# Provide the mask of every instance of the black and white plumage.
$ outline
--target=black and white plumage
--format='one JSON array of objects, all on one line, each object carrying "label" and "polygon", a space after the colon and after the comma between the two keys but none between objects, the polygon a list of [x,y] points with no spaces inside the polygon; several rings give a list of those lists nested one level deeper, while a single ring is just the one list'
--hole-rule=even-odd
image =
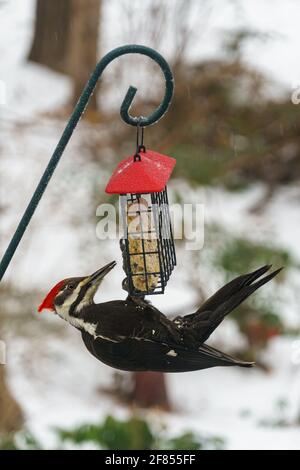
[{"label": "black and white plumage", "polygon": [[237,277],[219,290],[211,297],[194,313],[171,320],[149,303],[140,299],[130,298],[95,304],[93,298],[104,276],[116,265],[114,261],[90,276],[66,279],[52,289],[39,308],[40,311],[46,308],[54,310],[58,315],[80,330],[85,345],[91,354],[104,363],[114,368],[129,371],[146,371],[181,372],[198,370],[218,366],[232,366],[251,367],[253,363],[243,362],[205,344],[211,334],[228,314],[256,290],[276,276],[280,269],[262,277],[271,267],[265,266],[251,273]]}]

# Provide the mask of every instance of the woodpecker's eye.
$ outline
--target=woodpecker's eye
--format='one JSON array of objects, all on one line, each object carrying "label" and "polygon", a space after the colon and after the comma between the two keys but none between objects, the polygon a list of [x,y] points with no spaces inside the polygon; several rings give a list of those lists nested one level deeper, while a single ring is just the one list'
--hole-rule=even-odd
[{"label": "woodpecker's eye", "polygon": [[75,286],[75,285],[71,283],[71,284],[68,285],[68,289],[71,290],[73,290]]}]

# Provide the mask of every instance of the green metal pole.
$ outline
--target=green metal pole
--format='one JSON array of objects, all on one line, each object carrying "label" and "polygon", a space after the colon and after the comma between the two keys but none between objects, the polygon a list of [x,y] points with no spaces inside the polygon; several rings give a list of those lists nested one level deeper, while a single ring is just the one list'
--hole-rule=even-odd
[{"label": "green metal pole", "polygon": [[148,47],[140,45],[126,45],[118,48],[111,51],[100,60],[85,87],[64,130],[51,158],[40,180],[12,238],[0,263],[0,282],[3,277],[7,269],[33,215],[41,199],[67,145],[84,111],[100,77],[107,66],[115,59],[123,55],[128,54],[136,53],[148,56],[156,62],[160,67],[164,75],[166,83],[165,95],[162,102],[152,114],[148,117],[132,117],[129,112],[132,102],[137,91],[134,87],[130,86],[122,103],[120,113],[123,120],[129,125],[145,127],[156,123],[167,111],[172,99],[174,87],[173,75],[167,62],[158,52]]}]

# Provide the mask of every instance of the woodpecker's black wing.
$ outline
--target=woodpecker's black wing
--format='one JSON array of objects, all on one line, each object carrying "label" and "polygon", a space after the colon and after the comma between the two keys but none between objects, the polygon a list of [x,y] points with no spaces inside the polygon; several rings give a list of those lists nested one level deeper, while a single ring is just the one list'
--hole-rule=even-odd
[{"label": "woodpecker's black wing", "polygon": [[175,324],[162,313],[152,305],[142,300],[125,299],[127,300],[116,300],[98,304],[94,304],[88,307],[84,311],[84,319],[89,323],[97,325],[95,335],[118,340],[121,338],[133,338],[137,337],[141,338],[154,340],[158,342],[174,343],[172,344],[180,343],[181,339],[180,331]]},{"label": "woodpecker's black wing", "polygon": [[238,277],[223,287],[203,304],[195,313],[171,321],[150,304],[127,299],[126,301],[114,301],[92,306],[85,311],[86,320],[98,324],[94,336],[82,331],[83,340],[88,350],[99,360],[115,368],[130,371],[146,371],[181,372],[197,370],[218,366],[236,366],[249,367],[254,364],[237,360],[222,352],[203,344],[224,318],[228,314],[257,289],[269,281],[278,273],[280,269],[259,279],[264,274],[269,270],[270,266],[265,266],[252,273]]},{"label": "woodpecker's black wing", "polygon": [[259,278],[269,270],[271,266],[265,266],[253,272],[240,276],[231,281],[220,289],[211,297],[194,313],[183,317],[179,317],[174,320],[183,330],[186,337],[186,342],[190,337],[190,341],[200,344],[206,341],[212,333],[228,314],[232,311],[260,287],[267,283],[279,273],[282,268],[275,271],[260,279]]},{"label": "woodpecker's black wing", "polygon": [[148,371],[171,372],[183,372],[199,370],[219,366],[233,366],[250,367],[254,364],[237,360],[213,348],[206,345],[202,345],[196,350],[191,350],[178,346],[171,345],[141,338],[128,338],[118,341],[99,337],[95,338],[86,332],[82,332],[82,338],[89,352],[99,360],[108,365],[114,368],[129,371]]}]

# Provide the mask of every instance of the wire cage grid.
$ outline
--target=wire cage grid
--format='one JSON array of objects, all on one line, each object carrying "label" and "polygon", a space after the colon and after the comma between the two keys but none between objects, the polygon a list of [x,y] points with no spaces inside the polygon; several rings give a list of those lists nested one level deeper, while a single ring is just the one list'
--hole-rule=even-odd
[{"label": "wire cage grid", "polygon": [[155,193],[127,194],[121,195],[121,211],[124,236],[121,241],[124,244],[123,255],[124,268],[127,276],[129,293],[136,296],[163,294],[167,283],[176,264],[176,256],[169,207],[167,191],[166,186],[163,191]]}]

